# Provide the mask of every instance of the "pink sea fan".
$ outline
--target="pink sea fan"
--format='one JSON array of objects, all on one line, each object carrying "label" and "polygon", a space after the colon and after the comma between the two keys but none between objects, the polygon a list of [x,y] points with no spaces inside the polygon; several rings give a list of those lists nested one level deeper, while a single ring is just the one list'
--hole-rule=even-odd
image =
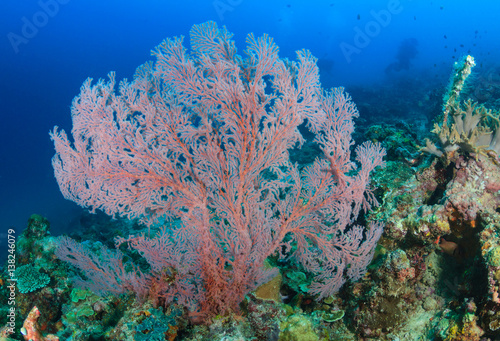
[{"label": "pink sea fan", "polygon": [[[351,158],[353,119],[359,114],[350,98],[340,87],[327,92],[321,89],[316,61],[309,51],[298,51],[294,62],[279,58],[277,45],[266,35],[259,38],[248,35],[245,57],[238,55],[230,33],[212,22],[194,26],[191,32],[191,53],[182,45],[183,38],[167,39],[154,49],[155,63],[146,63],[138,69],[132,81],[121,81],[115,93],[115,76],[111,72],[109,81],[100,80],[94,85],[87,79],[72,106],[74,143],[57,126],[51,134],[57,150],[53,160],[56,178],[65,197],[93,210],[100,209],[109,214],[139,219],[149,226],[166,221],[177,222],[156,236],[139,236],[117,240],[139,251],[150,263],[152,276],[159,279],[166,270],[173,284],[158,292],[169,301],[176,299],[202,313],[215,314],[238,310],[238,305],[246,294],[270,275],[263,265],[267,257],[278,252],[281,256],[294,250],[292,256],[316,276],[311,291],[321,297],[332,295],[348,278],[357,279],[362,275],[373,254],[373,249],[382,231],[382,225],[373,224],[367,229],[353,225],[361,208],[368,209],[375,202],[369,187],[371,170],[383,163],[384,150],[379,144],[365,143],[356,149],[356,159]],[[303,122],[316,136],[314,141],[324,153],[302,171],[290,161],[288,150],[302,145],[304,140],[298,129]]]}]

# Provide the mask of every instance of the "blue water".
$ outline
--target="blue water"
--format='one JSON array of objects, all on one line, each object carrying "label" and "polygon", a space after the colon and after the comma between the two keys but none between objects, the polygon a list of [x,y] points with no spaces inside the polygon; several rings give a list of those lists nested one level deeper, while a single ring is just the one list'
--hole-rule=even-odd
[{"label": "blue water", "polygon": [[36,1],[2,0],[0,8],[0,164],[0,245],[5,242],[3,232],[11,226],[21,233],[30,214],[37,213],[50,218],[53,233],[58,234],[74,226],[82,209],[62,197],[55,181],[50,161],[54,151],[48,133],[56,124],[69,132],[71,128],[70,104],[86,77],[98,78],[106,76],[109,71],[116,71],[118,79],[132,76],[136,67],[150,59],[150,50],[167,37],[186,35],[193,24],[213,20],[233,32],[240,51],[244,48],[245,35],[252,32],[258,35],[266,33],[273,37],[280,48],[280,56],[293,58],[295,50],[306,48],[318,57],[323,85],[327,87],[343,85],[347,87],[359,85],[377,87],[391,82],[394,73],[415,80],[445,85],[454,61],[468,53],[474,56],[479,66],[494,66],[500,59],[500,28],[498,21],[500,1],[408,1],[351,1],[187,0],[180,1],[156,0],[129,1],[125,0],[48,0]]}]

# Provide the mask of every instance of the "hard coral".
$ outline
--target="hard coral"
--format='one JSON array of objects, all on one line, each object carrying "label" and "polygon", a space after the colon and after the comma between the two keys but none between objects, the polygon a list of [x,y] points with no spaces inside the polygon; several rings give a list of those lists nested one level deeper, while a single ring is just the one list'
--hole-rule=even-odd
[{"label": "hard coral", "polygon": [[32,292],[44,287],[49,284],[50,278],[47,274],[38,272],[40,270],[29,264],[18,267],[16,271],[16,277],[18,282],[18,288],[19,292],[24,294]]}]

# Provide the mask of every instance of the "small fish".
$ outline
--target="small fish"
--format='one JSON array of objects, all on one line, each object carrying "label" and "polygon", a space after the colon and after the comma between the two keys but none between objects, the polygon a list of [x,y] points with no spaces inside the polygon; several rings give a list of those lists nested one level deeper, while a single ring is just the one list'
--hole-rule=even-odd
[{"label": "small fish", "polygon": [[455,57],[456,56],[452,56],[453,60]]},{"label": "small fish", "polygon": [[456,48],[454,48],[454,52],[457,52]]},{"label": "small fish", "polygon": [[360,14],[357,15],[357,20],[360,20]]},{"label": "small fish", "polygon": [[414,16],[414,20],[416,20],[416,16]]},{"label": "small fish", "polygon": [[448,36],[444,35],[444,39],[447,39],[447,37]]},{"label": "small fish", "polygon": [[287,4],[287,7],[290,8],[291,8],[291,4]]},{"label": "small fish", "polygon": [[437,64],[434,64],[434,67],[437,67]]},{"label": "small fish", "polygon": [[444,238],[440,238],[438,242],[438,245],[443,252],[449,255],[457,258],[461,258],[465,256],[465,249],[461,246],[458,244],[454,242],[445,240]]},{"label": "small fish", "polygon": [[461,45],[459,46],[463,48],[465,46],[463,44],[459,44]]},{"label": "small fish", "polygon": [[444,6],[440,6],[440,10],[443,10],[444,8]]}]

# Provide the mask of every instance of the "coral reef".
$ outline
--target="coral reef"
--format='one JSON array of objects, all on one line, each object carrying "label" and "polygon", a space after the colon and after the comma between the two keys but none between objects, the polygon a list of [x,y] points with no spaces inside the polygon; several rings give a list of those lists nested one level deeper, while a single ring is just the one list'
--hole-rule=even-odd
[{"label": "coral reef", "polygon": [[365,337],[417,339],[456,340],[480,340],[484,337],[496,337],[500,335],[499,320],[499,281],[498,222],[500,218],[500,175],[498,157],[498,113],[468,101],[461,107],[459,95],[474,64],[472,58],[465,58],[456,68],[447,94],[444,99],[443,113],[434,129],[439,141],[437,145],[430,142],[422,150],[436,157],[422,155],[413,166],[388,162],[388,167],[377,174],[374,180],[378,185],[382,203],[368,218],[384,221],[386,226],[375,261],[370,267],[370,276],[347,290],[351,298],[346,314],[354,323],[358,332]]},{"label": "coral reef", "polygon": [[[271,275],[261,278],[252,273],[254,263],[239,257],[260,242],[269,242],[274,235],[259,235],[261,231],[228,229],[236,221],[234,216],[200,213],[200,207],[214,209],[216,196],[208,196],[204,203],[189,207],[194,214],[184,219],[145,225],[138,220],[164,211],[157,206],[141,206],[142,214],[131,220],[84,213],[73,235],[56,238],[51,237],[49,220],[33,214],[18,241],[16,310],[11,317],[17,334],[8,335],[5,298],[0,297],[1,323],[0,339],[88,341],[93,340],[182,340],[193,341],[216,340],[308,341],[325,340],[492,341],[500,338],[500,141],[499,112],[462,98],[468,91],[466,81],[475,63],[473,57],[467,56],[455,65],[448,89],[439,108],[433,106],[427,118],[436,117],[432,140],[422,149],[424,121],[411,117],[404,121],[364,126],[361,130],[368,139],[387,150],[388,164],[360,187],[360,199],[365,190],[381,203],[368,214],[350,205],[362,205],[362,201],[346,200],[342,209],[321,211],[316,215],[298,215],[295,231],[308,232],[307,238],[293,240],[288,229],[274,250],[261,257],[262,270]],[[349,118],[344,147],[324,154],[324,135],[316,139],[305,123],[293,126],[304,137],[302,147],[289,145],[290,161],[295,164],[293,176],[316,174],[320,182],[285,179],[287,185],[274,193],[279,200],[266,207],[272,214],[260,218],[261,225],[287,223],[287,204],[301,210],[318,203],[312,192],[320,190],[321,181],[332,181],[328,196],[341,186],[346,193],[357,172],[350,158],[352,122]],[[139,68],[133,83],[122,83],[120,95],[111,94],[111,84],[102,81],[92,88],[88,82],[81,96],[92,95],[115,118],[121,114],[109,106],[119,96],[130,105],[130,84],[135,84],[144,102],[156,97],[156,88],[144,86],[166,68],[152,72],[152,63]],[[216,53],[229,55],[220,66],[236,63],[252,77],[258,62],[256,58],[252,67],[241,63],[225,31],[211,30],[214,44],[227,43]],[[284,171],[278,168],[250,181],[246,194],[267,201],[271,184]],[[171,232],[195,226],[209,227],[205,232],[221,238],[216,244],[190,244],[199,231],[192,227],[192,234]],[[323,269],[333,265],[323,256],[326,251],[339,257],[356,257],[361,252],[363,260],[356,269],[353,261],[336,262],[335,269],[311,276],[310,268]],[[208,277],[188,260],[197,259],[200,249],[208,255],[220,255],[203,264],[216,267]],[[376,221],[385,223],[384,233],[373,250],[378,238],[372,231],[351,226],[367,226]],[[253,238],[235,248],[231,243],[243,231]],[[345,106],[353,105],[341,90],[332,94]],[[319,229],[299,229],[315,224],[333,233],[322,239]],[[120,122],[122,128],[140,117],[138,110]],[[283,60],[285,70],[301,73],[302,67]],[[337,290],[318,291],[318,278]],[[7,293],[5,272],[0,274],[0,293]],[[226,141],[214,157],[218,163],[228,147]],[[242,291],[241,282],[231,282],[237,272],[248,285]],[[348,223],[340,230],[334,230],[341,214]],[[206,58],[197,60],[193,68],[216,62]],[[200,38],[194,30],[195,54],[200,52]],[[204,126],[209,131],[224,124],[216,120]],[[206,225],[187,225],[201,216],[206,218]],[[213,286],[209,295],[200,294],[206,282]],[[131,184],[138,194],[143,182],[136,179]],[[406,108],[405,98],[399,98],[394,108]],[[213,304],[218,309],[199,310],[200,304]],[[360,251],[358,245],[370,240],[369,250]],[[190,183],[200,172],[190,172],[185,181]],[[394,103],[388,101],[380,109],[380,115]],[[149,140],[147,148],[158,147],[160,142]],[[256,207],[237,202],[249,212]],[[292,193],[298,200],[281,201]],[[261,89],[259,100],[265,99],[267,89]],[[165,194],[153,204],[170,200]],[[233,184],[226,173],[221,172],[227,184]],[[227,194],[232,187],[224,187],[218,194]],[[294,257],[301,252],[306,252],[307,258]],[[420,111],[433,100],[424,100]],[[489,103],[499,103],[489,95]],[[66,263],[84,265],[77,268]],[[173,246],[177,253],[168,253]],[[197,121],[194,129],[203,125]],[[215,82],[206,88],[212,90]]]},{"label": "coral reef", "polygon": [[[21,338],[19,332],[21,328],[20,323],[37,307],[36,312],[31,313],[32,321],[36,315],[36,324],[42,332],[56,334],[60,327],[61,307],[69,295],[69,281],[65,265],[54,256],[55,245],[54,238],[50,234],[50,224],[48,220],[40,215],[34,214],[28,220],[27,226],[17,240],[16,267],[15,275],[17,276],[17,290],[15,300],[16,305],[15,316],[16,325],[14,337]],[[6,273],[1,273],[0,283],[6,283]],[[8,289],[6,285],[1,285],[2,296],[8,296],[4,291]],[[2,309],[8,308],[7,304],[2,304]]]},{"label": "coral reef", "polygon": [[500,153],[500,112],[480,106],[469,99],[461,106],[459,97],[475,64],[474,58],[468,55],[455,64],[455,69],[451,76],[449,88],[444,98],[444,108],[441,122],[435,124],[432,132],[439,138],[439,145],[437,145],[426,138],[426,146],[421,150],[435,155],[439,157],[452,158],[457,150],[461,149],[461,154],[468,153],[483,153],[492,152],[489,155],[496,159]]}]

